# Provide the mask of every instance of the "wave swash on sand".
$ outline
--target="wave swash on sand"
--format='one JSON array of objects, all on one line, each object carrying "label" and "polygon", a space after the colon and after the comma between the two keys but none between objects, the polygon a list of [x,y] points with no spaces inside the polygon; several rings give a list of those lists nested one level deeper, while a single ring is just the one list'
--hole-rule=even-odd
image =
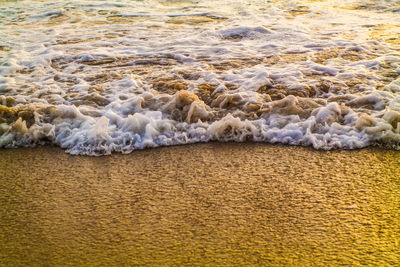
[{"label": "wave swash on sand", "polygon": [[400,141],[400,3],[394,0],[364,1],[359,0],[303,1],[190,1],[56,1],[46,2],[32,1],[0,2],[0,147],[32,146],[49,143],[60,146],[72,154],[99,155],[115,152],[127,153],[140,148],[213,141],[254,141],[309,146],[319,149],[350,149],[376,145],[398,149]]}]

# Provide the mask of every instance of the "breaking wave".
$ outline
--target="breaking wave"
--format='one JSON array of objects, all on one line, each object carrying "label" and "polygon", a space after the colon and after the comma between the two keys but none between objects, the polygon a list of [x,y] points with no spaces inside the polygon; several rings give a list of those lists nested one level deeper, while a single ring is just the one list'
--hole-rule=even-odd
[{"label": "breaking wave", "polygon": [[352,149],[375,145],[398,149],[400,142],[400,56],[398,4],[391,1],[323,1],[305,1],[300,5],[295,1],[208,1],[121,1],[117,3],[100,1],[54,1],[50,2],[28,1],[4,3],[0,9],[0,31],[5,38],[0,43],[0,147],[32,146],[49,143],[65,148],[70,154],[101,155],[116,152],[128,153],[141,148],[214,141],[250,141],[309,146],[319,149]]}]

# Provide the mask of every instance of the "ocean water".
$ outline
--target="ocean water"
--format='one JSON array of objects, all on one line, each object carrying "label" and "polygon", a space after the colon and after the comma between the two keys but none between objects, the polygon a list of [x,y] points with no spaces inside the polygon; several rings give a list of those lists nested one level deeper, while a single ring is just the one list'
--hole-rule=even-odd
[{"label": "ocean water", "polygon": [[72,154],[101,155],[116,152],[128,153],[136,149],[211,141],[249,141],[311,146],[317,149],[352,149],[375,145],[398,149],[400,142],[400,0],[320,0],[297,1],[261,0],[235,1],[231,0],[211,1],[204,0],[164,1],[145,0],[139,1],[28,1],[0,1],[0,148],[56,144]]}]

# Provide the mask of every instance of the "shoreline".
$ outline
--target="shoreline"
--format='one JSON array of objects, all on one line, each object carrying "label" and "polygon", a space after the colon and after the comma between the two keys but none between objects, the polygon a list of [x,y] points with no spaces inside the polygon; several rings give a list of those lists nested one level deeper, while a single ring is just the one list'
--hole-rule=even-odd
[{"label": "shoreline", "polygon": [[400,169],[400,152],[373,147],[356,150],[320,151],[305,147],[251,143],[217,143],[213,142],[133,151],[129,154],[115,154],[100,157],[72,156],[57,147],[47,146],[34,148],[0,149],[0,156],[0,260],[5,265],[112,265],[130,264],[151,265],[200,265],[265,264],[269,265],[350,264],[370,264],[395,265],[400,263],[397,253],[400,249],[400,218],[400,183],[398,176]]}]

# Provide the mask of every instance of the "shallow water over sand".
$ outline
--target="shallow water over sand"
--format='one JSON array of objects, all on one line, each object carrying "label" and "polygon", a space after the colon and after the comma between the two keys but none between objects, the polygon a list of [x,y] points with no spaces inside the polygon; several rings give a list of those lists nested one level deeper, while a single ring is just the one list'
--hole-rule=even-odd
[{"label": "shallow water over sand", "polygon": [[85,266],[124,265],[244,265],[255,264],[276,266],[299,265],[366,265],[395,266],[400,264],[400,220],[400,182],[398,177],[400,162],[399,152],[375,149],[324,152],[300,147],[275,146],[259,144],[227,144],[210,143],[188,146],[158,148],[153,150],[135,151],[129,155],[115,155],[97,158],[73,157],[56,148],[0,150],[0,262],[7,266],[30,265],[42,266],[79,265]]},{"label": "shallow water over sand", "polygon": [[244,141],[248,140],[309,146],[319,149],[354,148],[376,145],[398,148],[400,113],[400,58],[399,54],[400,18],[400,6],[398,0],[360,1],[356,0],[338,1],[158,1],[49,1],[0,2],[0,31],[3,36],[0,45],[0,147],[28,146],[49,143],[63,147],[71,154],[106,155],[114,151],[127,153],[140,148],[213,141]]}]

